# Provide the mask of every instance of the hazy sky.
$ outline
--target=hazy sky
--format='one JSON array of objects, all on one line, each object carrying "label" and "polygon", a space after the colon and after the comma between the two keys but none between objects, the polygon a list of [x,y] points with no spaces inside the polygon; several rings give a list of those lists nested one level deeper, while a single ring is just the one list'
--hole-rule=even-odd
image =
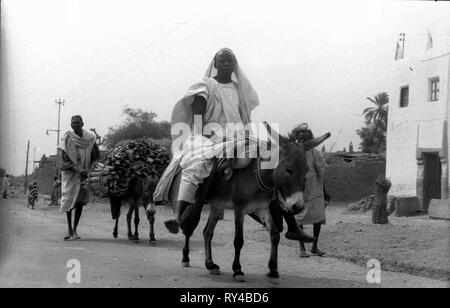
[{"label": "hazy sky", "polygon": [[215,52],[222,47],[231,47],[259,95],[260,105],[253,114],[254,122],[268,121],[280,123],[281,133],[286,133],[296,125],[306,121],[317,135],[330,131],[333,135],[326,144],[327,149],[336,142],[334,150],[342,150],[351,140],[357,149],[360,141],[354,131],[363,125],[362,110],[370,105],[365,98],[390,89],[390,70],[394,62],[395,44],[400,32],[406,33],[405,55],[424,52],[428,28],[432,35],[434,43],[448,46],[450,5],[442,2],[337,1],[181,1],[41,0],[1,0],[1,50],[0,165],[12,174],[24,173],[27,140],[31,141],[30,160],[36,147],[36,158],[56,153],[56,134],[45,135],[46,130],[57,128],[57,106],[54,100],[60,97],[66,101],[61,112],[62,131],[70,129],[70,115],[82,114],[87,128],[95,128],[103,136],[110,126],[121,124],[123,105],[156,112],[161,120],[169,120],[172,107],[190,85],[202,76]]}]

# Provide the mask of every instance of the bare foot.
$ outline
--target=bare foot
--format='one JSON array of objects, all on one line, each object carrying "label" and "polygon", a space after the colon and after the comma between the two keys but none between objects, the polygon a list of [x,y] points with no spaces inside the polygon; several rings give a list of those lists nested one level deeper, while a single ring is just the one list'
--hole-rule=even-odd
[{"label": "bare foot", "polygon": [[317,248],[318,249],[313,249],[312,248],[311,253],[318,256],[322,256],[326,253],[322,251]]},{"label": "bare foot", "polygon": [[301,251],[300,254],[300,258],[309,258],[309,256],[306,251]]},{"label": "bare foot", "polygon": [[64,240],[67,241],[69,240],[72,239],[72,234],[69,232],[65,235]]},{"label": "bare foot", "polygon": [[73,239],[76,240],[78,240],[82,238],[78,236],[76,232],[74,232],[73,235]]}]

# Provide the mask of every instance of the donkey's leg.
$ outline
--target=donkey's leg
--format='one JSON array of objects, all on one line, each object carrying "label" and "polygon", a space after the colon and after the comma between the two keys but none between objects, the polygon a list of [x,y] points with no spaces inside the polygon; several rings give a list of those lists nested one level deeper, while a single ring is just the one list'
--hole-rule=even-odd
[{"label": "donkey's leg", "polygon": [[140,203],[136,203],[134,207],[135,215],[134,222],[135,226],[134,239],[135,243],[137,243],[139,242],[139,238],[138,227],[140,222],[139,211],[139,206],[136,206]]},{"label": "donkey's leg", "polygon": [[244,243],[243,231],[244,217],[244,213],[239,209],[235,209],[235,236],[234,240],[235,256],[232,267],[234,273],[233,275],[234,281],[241,282],[245,281],[245,275],[241,270],[240,257],[240,253]]},{"label": "donkey's leg", "polygon": [[118,224],[119,218],[118,216],[115,220],[115,225],[113,231],[113,237],[116,238],[118,237]]},{"label": "donkey's leg", "polygon": [[134,239],[134,237],[131,230],[131,222],[134,209],[133,205],[131,203],[129,206],[128,212],[126,218],[127,216],[127,227],[128,233],[127,233],[129,241]]},{"label": "donkey's leg", "polygon": [[189,245],[190,235],[185,235],[185,243],[182,252],[183,256],[182,257],[182,267],[190,267],[189,250]]},{"label": "donkey's leg", "polygon": [[113,237],[116,238],[117,238],[118,234],[118,222],[120,217],[121,211],[122,200],[120,197],[114,196],[110,196],[109,198],[110,202],[112,219],[115,220],[115,226],[113,230]]},{"label": "donkey's leg", "polygon": [[214,275],[220,275],[220,267],[214,263],[212,259],[212,255],[211,244],[215,227],[217,223],[223,216],[224,210],[215,208],[211,206],[210,208],[210,212],[207,224],[204,229],[203,232],[205,247],[205,264],[210,273]]},{"label": "donkey's leg", "polygon": [[267,275],[268,277],[273,278],[279,278],[278,267],[278,247],[280,239],[280,233],[271,218],[269,218],[269,231],[271,242],[271,246],[270,259],[268,265],[270,271]]},{"label": "donkey's leg", "polygon": [[148,205],[144,205],[147,218],[149,221],[150,225],[150,229],[149,240],[150,244],[156,244],[157,240],[156,242],[154,231],[155,214],[156,212],[155,204],[152,202],[151,202],[149,207],[146,206]]},{"label": "donkey's leg", "polygon": [[183,267],[189,267],[189,240],[198,224],[200,220],[201,212],[202,207],[194,204],[190,208],[185,210],[184,215],[182,213],[182,218],[181,218],[183,225],[182,231],[185,236],[185,245],[183,248],[183,256],[182,263]]}]

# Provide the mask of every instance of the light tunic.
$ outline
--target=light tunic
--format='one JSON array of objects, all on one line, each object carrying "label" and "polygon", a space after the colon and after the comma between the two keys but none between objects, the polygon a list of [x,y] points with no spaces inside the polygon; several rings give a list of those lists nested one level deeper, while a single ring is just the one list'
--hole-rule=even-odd
[{"label": "light tunic", "polygon": [[[210,175],[213,165],[213,161],[201,155],[197,155],[197,153],[189,151],[183,157],[180,163],[182,170],[182,176],[179,191],[178,200],[182,200],[191,203],[195,203],[195,194],[200,184]],[[225,84],[220,83],[214,80],[216,91],[213,104],[218,105],[220,104],[220,112],[217,123],[225,130],[228,123],[243,123],[239,111],[239,96],[236,84],[233,82]],[[213,146],[212,140],[202,136],[195,136],[202,139],[202,147],[206,148]],[[234,132],[226,130],[227,135],[234,134]]]},{"label": "light tunic", "polygon": [[217,83],[218,94],[222,103],[222,113],[220,114],[218,123],[223,127],[228,123],[243,123],[240,115],[239,106],[239,96],[236,83],[232,82],[225,84]]},{"label": "light tunic", "polygon": [[323,160],[322,156],[318,150],[312,149],[306,153],[307,164],[309,169],[305,177],[306,179],[304,194],[305,208],[298,214],[295,216],[299,225],[309,225],[317,223],[325,223],[326,218],[325,213],[325,203],[323,189],[323,183],[325,167],[326,166]]}]

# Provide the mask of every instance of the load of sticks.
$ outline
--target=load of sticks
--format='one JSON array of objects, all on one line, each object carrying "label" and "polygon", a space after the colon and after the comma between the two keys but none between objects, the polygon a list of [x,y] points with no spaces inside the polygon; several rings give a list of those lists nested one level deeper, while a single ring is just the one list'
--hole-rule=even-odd
[{"label": "load of sticks", "polygon": [[116,146],[106,155],[104,159],[93,164],[87,181],[90,188],[94,195],[101,198],[111,196],[123,196],[127,191],[129,186],[129,182],[134,178],[152,177],[154,180],[158,180],[170,162],[170,154],[165,148],[146,139],[138,139],[124,142]]}]

